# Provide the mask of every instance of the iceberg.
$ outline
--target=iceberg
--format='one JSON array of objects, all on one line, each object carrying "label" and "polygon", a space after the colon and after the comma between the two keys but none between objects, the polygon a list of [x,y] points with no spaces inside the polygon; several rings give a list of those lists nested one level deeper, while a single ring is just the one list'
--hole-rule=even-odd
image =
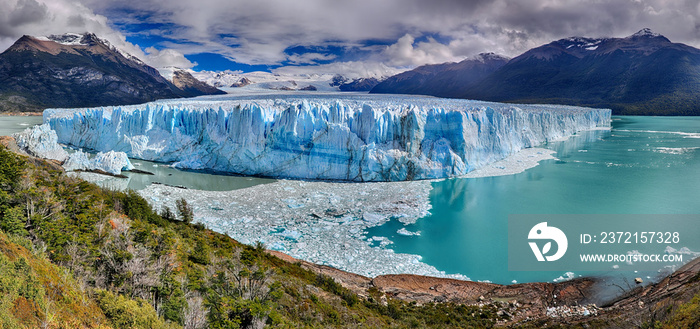
[{"label": "iceberg", "polygon": [[30,155],[41,158],[56,160],[61,162],[68,158],[68,154],[58,143],[58,138],[56,133],[52,130],[48,124],[41,125],[28,128],[21,132],[12,135],[16,142],[19,148]]},{"label": "iceberg", "polygon": [[64,162],[63,167],[66,171],[87,170],[99,170],[116,175],[120,175],[122,170],[132,170],[134,167],[129,160],[127,156],[124,152],[118,152],[110,151],[105,153],[101,152],[96,155],[91,159],[89,159],[87,154],[79,150],[69,156],[67,160]]},{"label": "iceberg", "polygon": [[62,166],[67,171],[86,170],[91,166],[91,162],[88,157],[88,155],[80,150],[70,155],[65,161]]},{"label": "iceberg", "polygon": [[610,126],[610,110],[553,105],[520,105],[416,96],[319,94],[309,95],[226,96],[152,102],[140,105],[76,109],[49,109],[44,112],[44,121],[55,131],[61,143],[103,152],[112,151],[124,152],[131,158],[170,163],[179,168],[211,170],[244,175],[284,178],[354,181],[398,181],[443,178],[463,175],[522,150],[565,137],[580,131]]}]

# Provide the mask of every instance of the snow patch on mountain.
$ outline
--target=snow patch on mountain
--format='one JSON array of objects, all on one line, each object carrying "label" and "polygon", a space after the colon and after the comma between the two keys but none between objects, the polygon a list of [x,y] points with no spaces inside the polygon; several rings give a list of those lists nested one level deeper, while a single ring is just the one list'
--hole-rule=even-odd
[{"label": "snow patch on mountain", "polygon": [[44,41],[52,41],[63,45],[72,46],[88,46],[90,40],[96,40],[104,45],[108,48],[117,52],[124,57],[141,65],[146,65],[143,61],[130,53],[119,48],[110,43],[107,39],[101,38],[94,34],[88,32],[86,33],[67,33],[59,35],[40,36],[35,38]]}]

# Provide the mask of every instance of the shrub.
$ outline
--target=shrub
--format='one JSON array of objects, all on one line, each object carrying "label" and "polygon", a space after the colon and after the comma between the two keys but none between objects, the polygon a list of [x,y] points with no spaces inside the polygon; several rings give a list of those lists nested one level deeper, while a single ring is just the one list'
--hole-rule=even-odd
[{"label": "shrub", "polygon": [[104,290],[98,290],[96,298],[99,306],[107,317],[115,327],[120,328],[156,329],[159,328],[178,328],[178,326],[172,323],[166,323],[160,319],[151,305],[145,301],[139,299],[135,300],[130,299],[122,295],[116,295],[111,292]]}]

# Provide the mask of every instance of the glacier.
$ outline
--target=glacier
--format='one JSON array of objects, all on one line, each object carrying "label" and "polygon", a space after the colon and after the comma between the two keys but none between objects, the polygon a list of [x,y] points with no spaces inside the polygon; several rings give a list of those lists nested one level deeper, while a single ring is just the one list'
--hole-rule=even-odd
[{"label": "glacier", "polygon": [[62,163],[62,167],[67,171],[86,170],[99,170],[110,173],[114,175],[120,175],[122,170],[132,170],[134,167],[124,152],[100,152],[90,159],[88,155],[80,150],[70,154],[58,143],[58,138],[56,132],[50,128],[49,124],[44,124],[28,128],[21,132],[12,135],[20,149],[32,156],[47,159],[56,160]]},{"label": "glacier", "polygon": [[48,109],[44,111],[44,120],[56,133],[60,143],[102,152],[113,151],[125,152],[129,157],[172,164],[179,168],[210,170],[244,175],[282,178],[357,181],[397,181],[442,178],[461,176],[524,149],[569,136],[575,132],[610,126],[610,110],[554,105],[520,105],[403,95],[340,95],[336,94],[300,95],[281,94],[261,96],[225,96],[199,98],[187,100],[165,100],[138,105],[75,109]]},{"label": "glacier", "polygon": [[58,138],[56,133],[52,130],[48,124],[44,124],[28,128],[21,132],[13,134],[12,137],[15,138],[17,145],[20,149],[30,155],[46,159],[56,160],[62,162],[68,158],[68,154],[58,143]]}]

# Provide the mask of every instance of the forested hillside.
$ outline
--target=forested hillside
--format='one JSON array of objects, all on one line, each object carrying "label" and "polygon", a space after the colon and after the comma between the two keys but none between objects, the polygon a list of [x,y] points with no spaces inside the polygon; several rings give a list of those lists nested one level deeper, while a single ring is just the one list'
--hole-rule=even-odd
[{"label": "forested hillside", "polygon": [[2,328],[47,326],[57,328],[89,327],[94,328],[260,328],[264,326],[291,328],[306,327],[491,327],[499,317],[493,307],[464,306],[450,303],[430,304],[421,307],[382,296],[380,292],[370,289],[367,298],[362,298],[337,283],[330,277],[319,275],[266,253],[263,245],[247,246],[190,222],[193,213],[183,199],[178,208],[157,213],[135,191],[127,193],[108,191],[86,182],[66,176],[60,167],[45,161],[20,157],[0,146],[0,227],[4,233],[0,233],[0,323]]}]

